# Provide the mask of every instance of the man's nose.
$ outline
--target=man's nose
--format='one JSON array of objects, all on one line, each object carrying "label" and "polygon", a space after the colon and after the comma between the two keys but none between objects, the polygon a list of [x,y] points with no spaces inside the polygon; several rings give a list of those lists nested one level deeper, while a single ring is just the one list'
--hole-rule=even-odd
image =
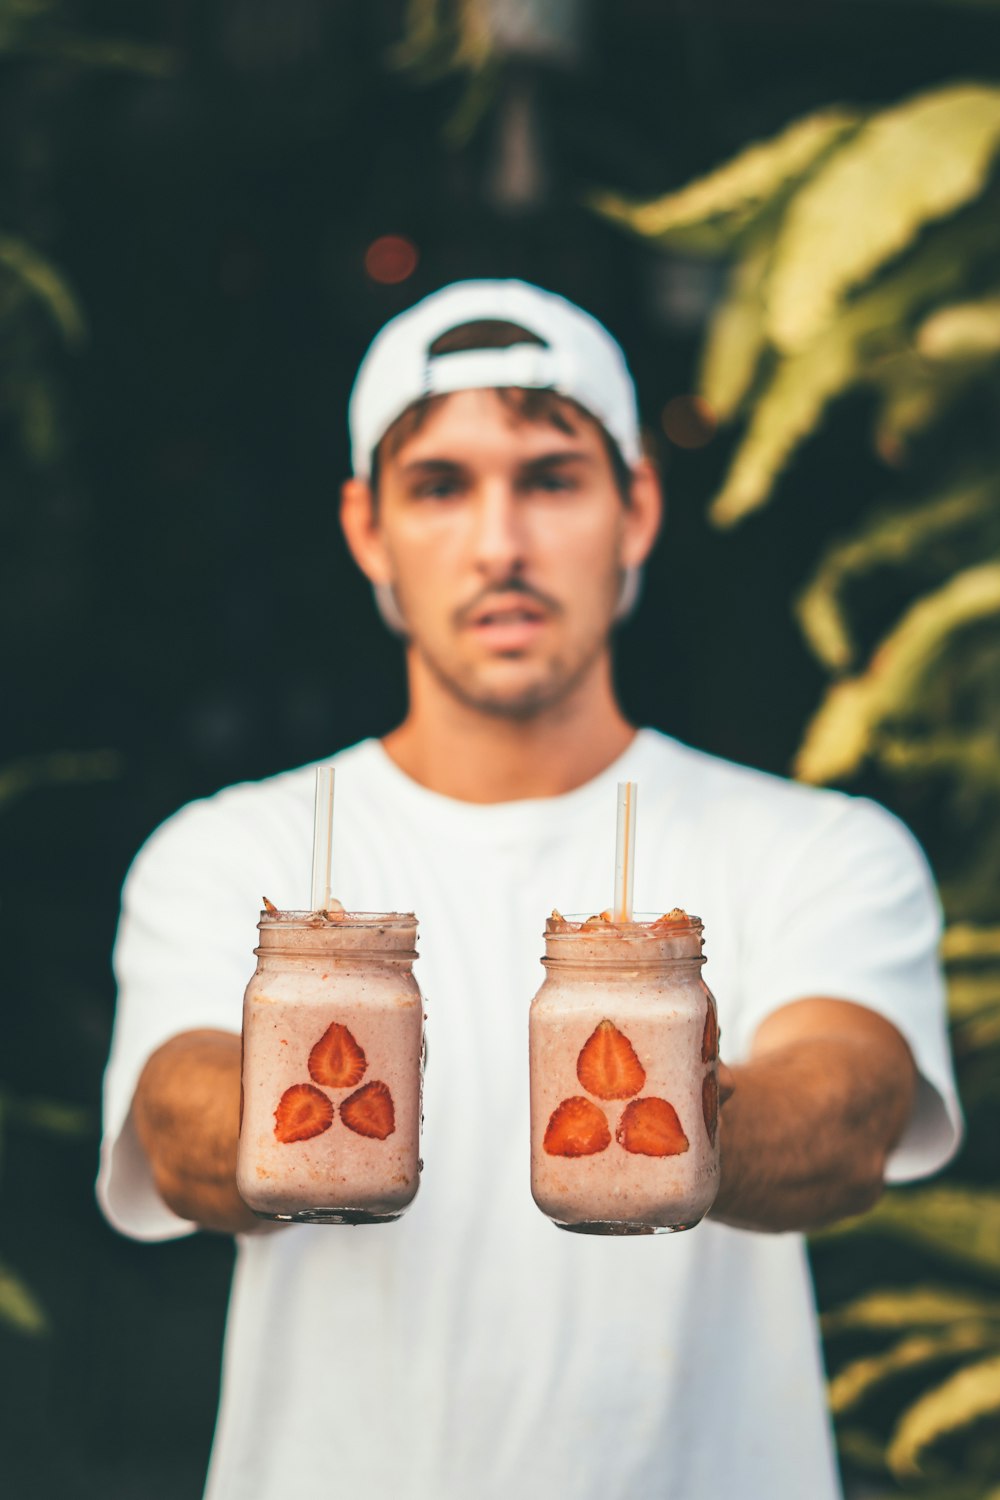
[{"label": "man's nose", "polygon": [[504,577],[521,571],[525,567],[526,555],[525,518],[516,496],[508,484],[498,483],[485,487],[479,498],[475,517],[474,554],[476,566],[488,577]]}]

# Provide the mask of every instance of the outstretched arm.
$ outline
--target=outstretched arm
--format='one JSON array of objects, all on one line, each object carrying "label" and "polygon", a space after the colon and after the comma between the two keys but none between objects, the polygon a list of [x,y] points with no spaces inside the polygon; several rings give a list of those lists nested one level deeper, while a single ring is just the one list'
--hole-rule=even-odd
[{"label": "outstretched arm", "polygon": [[893,1025],[875,1012],[846,1001],[818,998],[793,1002],[770,1016],[759,1028],[748,1063],[727,1070],[734,1088],[720,1115],[722,1182],[711,1216],[738,1227],[772,1232],[813,1229],[870,1208],[881,1194],[887,1157],[902,1135],[915,1101],[916,1071],[909,1047]]},{"label": "outstretched arm", "polygon": [[260,1227],[261,1222],[246,1206],[236,1190],[235,1175],[241,1087],[241,1045],[239,1035],[217,1030],[192,1030],[170,1038],[150,1056],[139,1079],[131,1109],[136,1130],[151,1167],[158,1193],[175,1213],[208,1229],[233,1233]]}]

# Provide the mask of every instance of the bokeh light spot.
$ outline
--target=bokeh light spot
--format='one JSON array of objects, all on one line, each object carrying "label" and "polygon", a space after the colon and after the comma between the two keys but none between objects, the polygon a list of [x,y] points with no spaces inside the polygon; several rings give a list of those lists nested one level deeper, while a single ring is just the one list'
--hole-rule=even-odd
[{"label": "bokeh light spot", "polygon": [[397,284],[407,279],[416,268],[419,257],[417,247],[406,237],[395,235],[385,235],[377,238],[366,248],[364,259],[365,271],[372,280],[382,284]]},{"label": "bokeh light spot", "polygon": [[669,440],[676,446],[686,449],[696,449],[706,446],[715,435],[717,424],[715,415],[707,401],[697,395],[685,394],[671,398],[665,405],[661,414],[661,424]]}]

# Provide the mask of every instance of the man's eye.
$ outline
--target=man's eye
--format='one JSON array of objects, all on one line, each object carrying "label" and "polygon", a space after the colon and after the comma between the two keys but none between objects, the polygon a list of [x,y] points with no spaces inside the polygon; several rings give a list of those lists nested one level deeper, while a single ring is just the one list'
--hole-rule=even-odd
[{"label": "man's eye", "polygon": [[576,488],[576,481],[568,475],[556,473],[544,473],[532,477],[529,481],[529,487],[547,492],[554,492],[569,491]]},{"label": "man's eye", "polygon": [[412,492],[415,498],[422,499],[446,499],[454,497],[460,493],[460,487],[456,481],[441,479],[426,482],[416,486]]}]

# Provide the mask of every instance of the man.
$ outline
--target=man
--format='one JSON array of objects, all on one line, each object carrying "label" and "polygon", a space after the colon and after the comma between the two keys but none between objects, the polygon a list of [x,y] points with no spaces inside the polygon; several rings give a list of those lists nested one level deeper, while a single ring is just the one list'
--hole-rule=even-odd
[{"label": "man", "polygon": [[[107,1084],[101,1201],[112,1223],[138,1238],[164,1239],[203,1226],[240,1235],[209,1494],[212,1500],[270,1500],[296,1493],[445,1500],[644,1500],[825,1500],[838,1494],[806,1261],[798,1232],[870,1206],[886,1181],[925,1175],[949,1158],[960,1126],[944,1036],[936,902],[923,859],[899,823],[873,804],[737,768],[626,721],[613,694],[609,634],[630,603],[661,518],[656,474],[641,452],[634,392],[621,351],[601,325],[561,299],[514,281],[447,287],[387,325],[365,357],[350,404],[354,475],[343,487],[344,534],[389,623],[405,637],[410,706],[398,730],[339,754],[335,862],[338,895],[355,910],[417,910],[429,1028],[423,1187],[406,1218],[389,1228],[286,1228],[264,1234],[235,1191],[241,1005],[262,891],[283,908],[308,907],[313,776],[307,767],[188,806],[153,837],[129,875],[116,957],[121,1002]],[[628,777],[641,783],[635,888],[637,909],[683,907],[702,916],[733,1091],[721,1114],[722,1185],[712,1216],[693,1232],[668,1239],[593,1239],[557,1232],[533,1206],[528,1189],[527,1006],[540,981],[541,923],[551,908],[591,911],[607,906],[615,783]]]}]

